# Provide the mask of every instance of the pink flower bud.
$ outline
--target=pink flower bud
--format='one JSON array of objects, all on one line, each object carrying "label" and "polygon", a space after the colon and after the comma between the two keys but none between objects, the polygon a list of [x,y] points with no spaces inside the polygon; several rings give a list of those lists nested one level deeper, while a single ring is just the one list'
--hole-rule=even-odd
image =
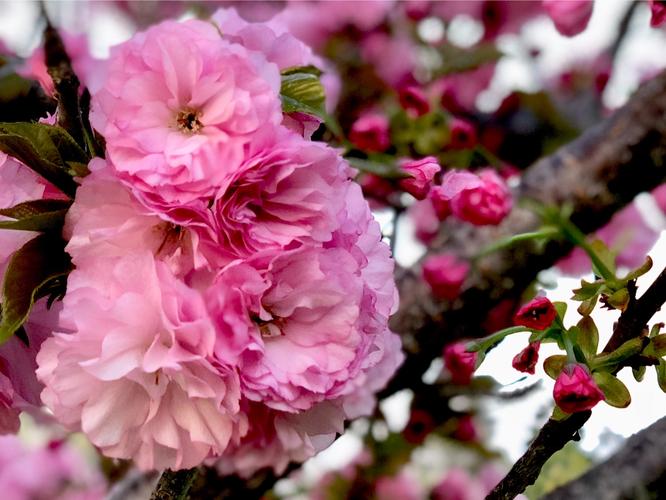
[{"label": "pink flower bud", "polygon": [[649,3],[651,11],[651,26],[654,27],[660,26],[662,24],[666,21],[666,6],[663,1],[657,0],[649,0]]},{"label": "pink flower bud", "polygon": [[434,157],[430,156],[417,160],[405,160],[401,162],[401,169],[412,176],[410,178],[402,179],[399,184],[401,188],[419,200],[424,200],[430,190],[430,187],[435,174],[442,169]]},{"label": "pink flower bud", "polygon": [[512,209],[512,199],[511,194],[504,181],[493,171],[489,169],[481,170],[478,175],[469,172],[449,171],[442,180],[443,196],[447,197],[451,202],[452,213],[460,219],[476,225],[498,225]]},{"label": "pink flower bud", "polygon": [[471,381],[475,368],[477,357],[477,352],[468,352],[464,342],[459,342],[447,345],[444,350],[444,363],[451,375],[453,383],[459,385],[468,385]]},{"label": "pink flower bud", "polygon": [[540,346],[540,342],[530,342],[527,347],[520,352],[513,358],[512,365],[517,371],[533,374],[535,373],[535,367],[538,361],[538,355]]},{"label": "pink flower bud", "polygon": [[546,12],[553,22],[558,32],[563,35],[569,37],[574,36],[580,33],[586,28],[591,17],[594,3],[593,0],[543,0],[543,6]]},{"label": "pink flower bud", "polygon": [[416,86],[406,86],[401,89],[399,93],[399,100],[400,104],[411,116],[418,117],[430,112],[430,105],[425,94],[421,88]]},{"label": "pink flower bud", "polygon": [[551,301],[547,298],[542,296],[538,296],[531,301],[520,308],[516,313],[514,317],[514,324],[537,330],[543,330],[550,326],[558,314]]},{"label": "pink flower bud", "polygon": [[595,382],[586,366],[577,363],[565,366],[556,380],[553,393],[554,398],[558,406],[564,411],[568,413],[573,413],[588,410],[595,406],[599,402],[606,398]]},{"label": "pink flower bud", "polygon": [[460,260],[453,254],[446,253],[428,257],[423,264],[422,272],[424,280],[429,284],[434,296],[441,299],[452,300],[458,297],[462,285],[465,280],[470,268],[469,264],[465,261]]},{"label": "pink flower bud", "polygon": [[352,126],[349,136],[350,141],[357,147],[365,151],[374,152],[383,152],[390,146],[389,129],[389,121],[385,116],[376,114],[366,114],[357,119]]},{"label": "pink flower bud", "polygon": [[475,128],[473,124],[465,119],[453,118],[450,124],[450,138],[449,147],[452,149],[469,149],[474,147],[477,143],[477,136]]},{"label": "pink flower bud", "polygon": [[447,218],[451,213],[451,208],[449,199],[445,195],[442,191],[442,186],[433,186],[430,190],[428,196],[431,202],[436,214],[438,219],[441,221]]}]

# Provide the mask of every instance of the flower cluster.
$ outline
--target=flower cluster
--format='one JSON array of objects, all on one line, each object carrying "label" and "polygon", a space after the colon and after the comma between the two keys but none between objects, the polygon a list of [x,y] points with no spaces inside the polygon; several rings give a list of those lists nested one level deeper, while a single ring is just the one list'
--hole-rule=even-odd
[{"label": "flower cluster", "polygon": [[244,21],[232,10],[220,10],[211,21],[162,22],[112,50],[105,82],[93,97],[92,122],[106,139],[106,159],[93,159],[67,215],[64,234],[75,269],[70,273],[56,333],[44,343],[37,358],[39,379],[45,384],[41,398],[62,424],[83,432],[106,456],[133,459],[141,469],[193,467],[208,459],[222,469],[248,474],[264,466],[283,471],[291,460],[302,461],[329,444],[348,419],[373,411],[374,396],[402,361],[399,338],[388,329],[387,322],[397,303],[392,260],[351,169],[335,149],[310,141],[307,120],[297,114],[283,115],[280,100],[281,70],[318,63],[309,50],[274,21],[254,24]]}]

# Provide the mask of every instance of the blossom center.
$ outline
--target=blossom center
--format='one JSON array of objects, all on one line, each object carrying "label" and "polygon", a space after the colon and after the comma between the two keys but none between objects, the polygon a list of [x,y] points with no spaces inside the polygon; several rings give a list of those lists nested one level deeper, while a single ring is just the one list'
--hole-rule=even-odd
[{"label": "blossom center", "polygon": [[178,112],[176,116],[176,125],[179,130],[184,133],[190,135],[197,133],[203,128],[203,124],[200,120],[201,116],[201,111],[187,108]]}]

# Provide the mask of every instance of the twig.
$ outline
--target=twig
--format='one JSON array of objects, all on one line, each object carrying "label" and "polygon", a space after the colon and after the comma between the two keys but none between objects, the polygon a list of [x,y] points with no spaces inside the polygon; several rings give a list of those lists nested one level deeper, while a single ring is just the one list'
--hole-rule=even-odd
[{"label": "twig", "polygon": [[[666,418],[662,418],[647,428],[629,438],[622,448],[606,461],[596,466],[579,478],[557,489],[542,500],[568,500],[575,499],[616,500],[623,498],[640,498],[636,493],[641,490],[653,490],[650,485],[662,481],[666,470]],[[654,490],[658,492],[663,490],[657,486]]]},{"label": "twig", "polygon": [[618,26],[617,33],[612,45],[609,50],[609,54],[612,62],[616,59],[619,49],[624,41],[629,30],[629,26],[636,10],[640,2],[635,0],[633,0],[625,12]]},{"label": "twig", "polygon": [[[544,426],[523,456],[519,459],[506,476],[486,498],[490,500],[512,499],[523,491],[536,480],[545,462],[575,436],[589,418],[592,412],[587,411],[574,414],[564,420],[556,421],[551,419]],[[640,336],[647,322],[661,307],[666,301],[666,268],[640,298],[631,302],[629,307],[622,313],[614,328],[612,339],[625,339],[621,342]]]},{"label": "twig", "polygon": [[507,475],[493,490],[486,498],[486,500],[511,500],[524,491],[527,487],[535,482],[543,466],[548,459],[576,436],[578,432],[591,415],[590,411],[575,413],[563,421],[548,420],[539,432],[536,438],[527,451],[514,465]]},{"label": "twig", "polygon": [[158,482],[156,487],[151,496],[151,500],[186,500],[188,497],[188,493],[192,485],[198,474],[198,468],[195,468],[176,471],[167,470],[163,472]]}]

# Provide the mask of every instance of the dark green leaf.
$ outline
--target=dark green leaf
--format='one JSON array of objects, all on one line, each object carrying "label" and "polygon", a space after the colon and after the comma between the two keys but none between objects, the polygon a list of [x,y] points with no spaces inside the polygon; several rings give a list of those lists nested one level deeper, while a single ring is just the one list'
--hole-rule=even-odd
[{"label": "dark green leaf", "polygon": [[59,236],[43,234],[31,240],[12,255],[5,272],[2,290],[2,297],[3,309],[0,321],[0,343],[5,342],[24,324],[36,299],[40,296],[43,288],[48,287],[51,281],[65,277],[71,269],[71,263],[69,257],[64,251],[64,243]]},{"label": "dark green leaf", "polygon": [[436,71],[438,76],[469,71],[477,68],[482,65],[498,61],[503,55],[493,43],[483,43],[471,48],[461,48],[451,44],[444,44],[437,48],[442,59],[442,63]]},{"label": "dark green leaf", "polygon": [[564,321],[564,319],[566,312],[567,308],[567,304],[564,302],[553,302],[553,306],[554,306],[561,321]]},{"label": "dark green leaf", "polygon": [[66,194],[73,197],[77,184],[73,179],[72,167],[67,163],[86,164],[89,159],[86,154],[65,130],[59,127],[36,123],[0,123],[0,150],[17,159],[60,189]]},{"label": "dark green leaf", "polygon": [[605,402],[610,405],[619,408],[625,408],[630,404],[631,400],[630,394],[626,386],[619,379],[608,372],[593,372],[593,378],[605,396]]},{"label": "dark green leaf", "polygon": [[646,370],[646,366],[641,366],[637,367],[632,367],[632,373],[634,377],[634,378],[637,382],[641,382],[643,380]]},{"label": "dark green leaf", "polygon": [[16,219],[11,221],[0,221],[0,229],[5,229],[35,231],[47,231],[60,232],[64,223],[64,219],[68,209],[71,204],[70,200],[31,200],[6,209],[0,209],[0,215]]}]

